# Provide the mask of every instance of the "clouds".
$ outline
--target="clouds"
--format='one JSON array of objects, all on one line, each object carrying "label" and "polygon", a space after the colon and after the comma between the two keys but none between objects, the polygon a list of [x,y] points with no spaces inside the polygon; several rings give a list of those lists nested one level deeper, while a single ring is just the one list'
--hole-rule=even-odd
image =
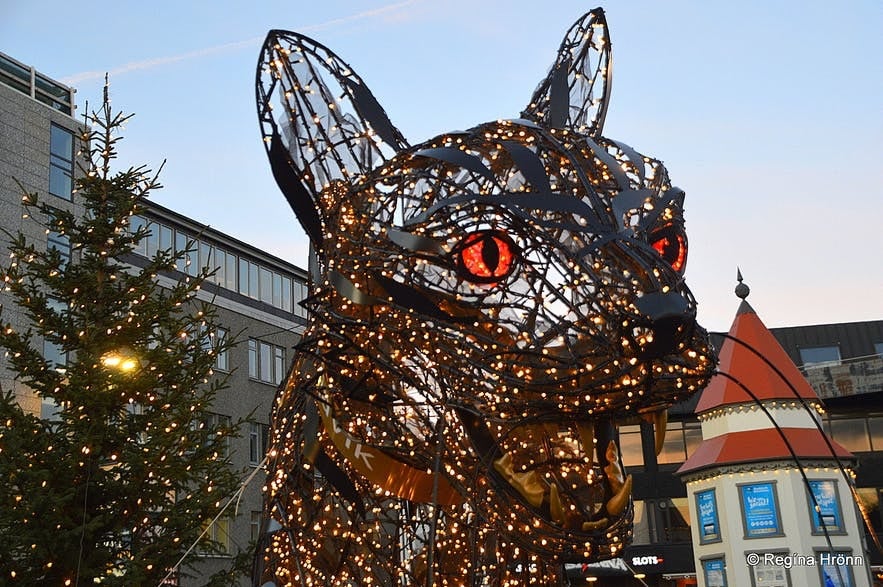
[{"label": "clouds", "polygon": [[[86,71],[64,77],[60,81],[65,84],[72,86],[99,79],[104,79],[106,74],[115,79],[120,76],[134,72],[146,70],[184,61],[196,59],[247,48],[257,48],[263,41],[264,37],[255,37],[250,39],[222,44],[173,55],[130,62],[111,69],[106,72],[98,71]],[[327,29],[342,25],[382,17],[392,17],[399,22],[408,15],[403,13],[403,9],[420,2],[422,0],[406,0],[338,18],[331,19],[324,22],[299,28],[299,32],[308,33]]]}]

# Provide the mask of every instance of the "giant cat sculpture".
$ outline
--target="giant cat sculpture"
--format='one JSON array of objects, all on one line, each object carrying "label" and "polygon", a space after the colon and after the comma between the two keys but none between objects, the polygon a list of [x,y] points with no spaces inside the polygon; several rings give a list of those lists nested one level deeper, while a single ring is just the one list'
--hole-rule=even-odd
[{"label": "giant cat sculpture", "polygon": [[354,71],[323,45],[296,33],[271,30],[261,53],[258,75],[259,117],[274,176],[308,235],[315,253],[307,328],[273,410],[264,524],[254,574],[258,585],[560,585],[564,562],[594,562],[619,555],[632,537],[632,478],[624,472],[617,440],[617,425],[643,419],[655,425],[658,448],[665,436],[666,407],[701,388],[715,365],[705,331],[695,324],[696,304],[683,279],[687,249],[682,212],[683,192],[671,186],[663,164],[601,134],[610,92],[610,42],[602,9],[584,15],[566,34],[555,63],[518,119],[494,121],[410,146]]}]

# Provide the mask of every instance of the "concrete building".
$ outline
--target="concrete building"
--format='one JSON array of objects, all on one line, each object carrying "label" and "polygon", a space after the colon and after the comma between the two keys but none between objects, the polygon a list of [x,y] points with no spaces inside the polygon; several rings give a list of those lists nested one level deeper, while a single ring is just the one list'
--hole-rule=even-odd
[{"label": "concrete building", "polygon": [[[218,358],[217,370],[230,374],[230,387],[220,393],[212,409],[217,418],[233,418],[253,414],[257,422],[246,427],[241,438],[231,441],[228,448],[234,466],[249,473],[261,463],[265,454],[270,410],[277,386],[286,374],[295,344],[305,324],[305,313],[299,303],[306,294],[307,273],[294,265],[155,203],[147,202],[146,212],[133,223],[150,226],[151,234],[127,261],[138,267],[159,249],[174,248],[184,250],[189,240],[196,241],[196,251],[173,272],[160,278],[170,283],[204,266],[217,267],[217,273],[203,286],[199,297],[218,307],[220,322],[226,333],[240,333],[238,346]],[[82,208],[72,190],[72,179],[77,169],[75,162],[77,127],[83,123],[75,119],[74,91],[0,52],[0,225],[11,232],[24,231],[32,241],[70,252],[65,239],[43,231],[36,223],[22,220],[21,189],[54,198],[53,204],[82,214]],[[258,531],[262,504],[260,490],[265,478],[260,470],[242,495],[235,519],[222,521],[211,529],[212,537],[221,542],[229,554],[204,560],[199,568],[207,575],[229,565],[233,555],[248,548]],[[55,406],[45,405],[0,364],[0,389],[14,389],[21,406],[34,413],[51,418]],[[24,326],[25,318],[3,298],[4,316],[17,327]],[[44,354],[64,362],[49,345],[44,345]],[[0,254],[5,255],[6,242],[0,244]]]}]

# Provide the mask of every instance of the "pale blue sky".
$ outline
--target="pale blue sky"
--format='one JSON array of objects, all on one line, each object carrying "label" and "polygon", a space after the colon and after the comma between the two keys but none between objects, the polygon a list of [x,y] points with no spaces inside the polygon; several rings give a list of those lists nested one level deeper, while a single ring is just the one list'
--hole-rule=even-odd
[{"label": "pale blue sky", "polygon": [[[686,190],[690,253],[687,278],[700,304],[700,319],[709,329],[728,329],[738,303],[732,292],[738,264],[753,291],[749,299],[767,325],[776,326],[883,318],[883,40],[883,3],[874,0],[837,3],[813,1],[671,2],[621,0],[606,3],[615,63],[612,100],[604,134],[665,161],[674,184]],[[113,106],[137,115],[127,127],[121,163],[167,164],[154,200],[300,265],[305,265],[306,240],[272,179],[260,140],[254,105],[254,74],[259,45],[270,27],[301,31],[329,46],[361,75],[395,123],[414,144],[444,131],[467,128],[483,121],[517,116],[550,65],[566,28],[597,2],[508,0],[260,2],[110,1],[0,0],[0,51],[78,88],[77,103],[98,104],[104,71],[110,71]]]}]

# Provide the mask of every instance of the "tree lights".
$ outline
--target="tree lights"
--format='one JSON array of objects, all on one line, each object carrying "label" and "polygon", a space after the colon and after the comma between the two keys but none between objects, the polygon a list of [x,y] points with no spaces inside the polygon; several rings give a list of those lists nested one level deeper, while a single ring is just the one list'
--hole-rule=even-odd
[{"label": "tree lights", "polygon": [[687,248],[682,215],[683,192],[671,186],[663,164],[601,134],[609,93],[610,44],[603,12],[596,8],[568,31],[555,63],[519,119],[495,121],[410,146],[351,68],[321,44],[295,33],[271,30],[260,56],[257,90],[259,117],[274,176],[310,238],[318,260],[308,304],[313,316],[274,408],[265,525],[258,553],[258,585],[495,585],[558,584],[564,562],[589,562],[617,556],[632,538],[631,478],[623,468],[617,440],[617,424],[644,419],[656,424],[658,448],[664,439],[667,406],[690,395],[705,383],[714,365],[705,331],[695,324],[695,302],[683,280]]},{"label": "tree lights", "polygon": [[[212,421],[209,411],[218,392],[227,386],[225,376],[211,376],[218,354],[229,349],[234,342],[210,338],[216,327],[216,311],[195,298],[208,269],[186,279],[170,273],[185,253],[162,250],[139,267],[126,263],[148,230],[131,230],[130,220],[159,181],[140,167],[117,172],[109,168],[117,156],[117,131],[127,118],[112,111],[108,100],[87,118],[88,128],[80,137],[84,175],[76,180],[75,202],[82,210],[28,193],[21,200],[30,220],[70,240],[69,254],[29,239],[24,233],[10,234],[10,259],[0,267],[5,303],[0,324],[0,362],[39,400],[55,412],[46,420],[24,411],[8,388],[0,397],[0,585],[160,585],[169,574],[188,575],[192,559],[179,566],[183,550],[199,538],[204,525],[222,512],[220,501],[238,488],[240,480],[222,444],[238,432],[239,422]],[[176,279],[174,285],[161,288],[156,277],[162,272]],[[218,551],[219,545],[207,539],[200,543],[206,552]],[[45,352],[53,344],[60,352]]]}]

